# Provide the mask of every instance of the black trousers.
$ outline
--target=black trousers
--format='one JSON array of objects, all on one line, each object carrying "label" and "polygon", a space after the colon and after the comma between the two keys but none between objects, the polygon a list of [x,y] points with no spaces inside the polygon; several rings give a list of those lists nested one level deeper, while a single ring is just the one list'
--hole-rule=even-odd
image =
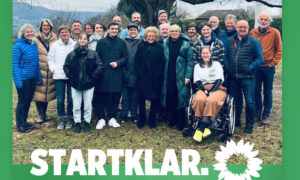
[{"label": "black trousers", "polygon": [[40,102],[38,101],[34,104],[36,104],[36,108],[40,117],[44,118],[42,119],[46,118],[46,113],[48,105],[48,102]]},{"label": "black trousers", "polygon": [[19,128],[26,125],[28,114],[31,102],[33,98],[34,93],[36,88],[36,79],[32,78],[34,79],[23,80],[23,84],[22,88],[16,88],[17,90],[18,98],[18,102],[16,108],[16,120],[17,128]]},{"label": "black trousers", "polygon": [[[154,99],[156,100],[149,100],[151,104],[150,105],[149,119],[149,123],[155,123],[155,119],[156,115],[159,111],[160,107],[160,103],[159,99]],[[146,119],[146,105],[145,101],[149,99],[144,98],[146,97],[140,96],[138,98],[139,115],[139,122],[141,123],[145,123]]]},{"label": "black trousers", "polygon": [[[107,115],[108,119],[115,118],[116,118],[118,110],[118,106],[120,101],[121,93],[115,93],[99,92],[95,92],[94,94],[93,101],[94,111],[98,119],[105,119],[107,112]],[[106,110],[106,114],[105,112]]]}]

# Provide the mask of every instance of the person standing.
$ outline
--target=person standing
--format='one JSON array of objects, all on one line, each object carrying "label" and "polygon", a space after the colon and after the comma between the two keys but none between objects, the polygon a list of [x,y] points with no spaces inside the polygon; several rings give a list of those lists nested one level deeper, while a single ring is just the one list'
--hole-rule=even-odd
[{"label": "person standing", "polygon": [[119,38],[124,30],[122,27],[122,20],[120,16],[114,16],[112,20],[112,21],[117,23],[119,25],[118,36]]},{"label": "person standing", "polygon": [[219,24],[219,18],[216,16],[212,16],[210,17],[208,22],[212,25],[212,29],[213,31],[216,35],[219,40],[221,36],[221,35],[223,32],[224,31],[220,29]]},{"label": "person standing", "polygon": [[94,29],[94,34],[92,34],[89,38],[89,45],[88,45],[91,50],[96,50],[96,47],[98,40],[102,39],[105,36],[106,28],[102,23],[96,23],[96,25],[95,23],[93,27]]},{"label": "person standing", "polygon": [[16,119],[17,131],[21,133],[26,133],[31,131],[35,127],[31,124],[27,122],[28,113],[30,108],[30,104],[32,100],[36,88],[36,84],[43,84],[40,68],[39,61],[39,53],[38,48],[36,44],[33,40],[34,36],[34,28],[29,24],[24,24],[20,29],[18,33],[18,37],[14,46],[13,47],[13,63],[12,61],[13,69],[13,78],[16,88],[18,96],[18,100],[16,108]]},{"label": "person standing", "polygon": [[228,74],[228,86],[229,94],[233,95],[235,99],[236,115],[236,119],[235,121],[239,124],[241,124],[240,119],[243,106],[243,103],[240,98],[236,98],[241,94],[244,94],[245,99],[246,103],[246,126],[244,130],[245,134],[246,133],[252,134],[254,122],[255,114],[255,103],[254,99],[255,79],[255,73],[256,69],[260,68],[263,62],[263,58],[262,49],[259,41],[248,34],[249,28],[248,22],[244,20],[237,21],[237,32],[239,33],[228,40],[228,47],[225,52],[225,68]]},{"label": "person standing", "polygon": [[192,59],[192,50],[190,46],[189,40],[187,36],[181,33],[181,28],[177,25],[172,25],[170,31],[170,36],[164,44],[164,50],[165,62],[163,74],[162,99],[162,105],[166,110],[167,115],[169,122],[168,126],[172,128],[175,124],[178,130],[182,130],[186,123],[186,114],[185,109],[188,105],[188,101],[190,96],[191,87],[190,83],[193,73],[194,63]]},{"label": "person standing", "polygon": [[[261,13],[258,19],[259,27],[255,28],[250,31],[250,35],[258,39],[262,47],[264,58],[264,62],[262,67],[258,68],[256,72],[255,98],[256,114],[256,120],[261,122],[262,125],[266,125],[270,124],[269,117],[272,107],[272,95],[273,83],[275,71],[275,67],[280,61],[282,57],[282,44],[280,32],[276,29],[270,26],[272,19],[270,15],[266,13]],[[262,104],[262,97],[261,93],[262,89],[263,84],[263,94],[264,96]]]},{"label": "person standing", "polygon": [[225,24],[226,28],[220,36],[220,39],[223,43],[225,48],[226,48],[228,39],[236,35],[237,34],[236,27],[237,21],[236,16],[232,14],[228,14],[225,18]]},{"label": "person standing", "polygon": [[[59,119],[57,129],[68,129],[72,128],[72,121],[73,123],[72,116],[73,116],[72,109],[72,104],[71,89],[69,81],[64,72],[63,68],[64,62],[65,64],[65,59],[69,52],[73,50],[76,43],[70,37],[70,28],[65,25],[61,25],[58,30],[59,38],[56,42],[52,44],[48,54],[48,61],[49,69],[53,74],[53,79],[54,79],[57,98],[57,112]],[[65,90],[67,90],[67,114],[65,111]]]},{"label": "person standing", "polygon": [[46,110],[47,112],[48,103],[56,98],[55,84],[53,79],[53,75],[50,71],[49,69],[47,56],[51,45],[57,40],[57,36],[52,31],[53,27],[53,23],[48,19],[43,19],[40,23],[39,31],[40,29],[40,31],[33,39],[37,45],[39,50],[39,61],[43,83],[42,85],[37,85],[36,88],[33,99],[35,102],[38,113],[38,118],[36,122],[40,124],[41,123],[45,122],[47,119]]},{"label": "person standing", "polygon": [[190,42],[190,46],[192,47],[194,43],[195,42],[201,37],[197,32],[196,25],[197,27],[196,23],[192,22],[188,24],[187,29],[187,35],[189,38]]},{"label": "person standing", "polygon": [[75,133],[80,133],[81,129],[81,110],[82,100],[84,103],[84,132],[90,132],[90,125],[92,113],[92,100],[93,96],[95,79],[99,76],[102,70],[102,62],[99,57],[97,53],[93,50],[88,49],[88,34],[84,32],[79,34],[78,44],[73,51],[68,54],[64,66],[64,71],[66,75],[69,79],[72,93],[73,107],[73,113],[75,124]]},{"label": "person standing", "polygon": [[170,25],[166,23],[162,24],[161,23],[159,30],[160,37],[159,35],[159,41],[163,43],[166,42],[167,39],[170,33]]},{"label": "person standing", "polygon": [[137,122],[138,112],[138,101],[136,85],[137,81],[135,66],[135,57],[137,50],[138,46],[141,42],[142,40],[138,35],[138,25],[134,23],[131,23],[127,26],[128,30],[128,35],[129,36],[125,37],[125,42],[127,47],[128,53],[128,60],[123,72],[124,82],[123,80],[122,101],[122,118],[121,122],[126,122],[128,119],[128,114],[130,110],[130,112],[132,121],[136,123]]},{"label": "person standing", "polygon": [[[135,11],[135,12],[132,13],[131,18],[131,23],[134,23],[138,25],[138,29],[140,38],[143,37],[145,30],[142,26],[141,23],[141,15],[140,13]],[[126,36],[128,36],[128,29],[125,29],[122,33],[120,37],[121,39],[125,39]]]},{"label": "person standing", "polygon": [[71,36],[70,36],[73,41],[77,41],[78,37],[82,30],[82,25],[80,21],[73,21],[71,28]]},{"label": "person standing", "polygon": [[168,13],[164,10],[159,10],[158,13],[158,19],[156,27],[159,29],[160,29],[160,25],[163,24],[167,23],[167,24],[171,25],[171,23],[172,22],[168,21]]},{"label": "person standing", "polygon": [[106,37],[98,41],[96,48],[96,51],[103,62],[103,71],[100,77],[96,80],[95,85],[95,89],[93,103],[96,114],[99,120],[97,124],[96,129],[102,129],[106,124],[105,117],[105,109],[109,120],[108,125],[115,128],[120,126],[116,119],[118,108],[119,103],[121,95],[123,79],[122,72],[123,74],[123,68],[126,64],[128,56],[127,48],[124,40],[120,39],[117,35],[119,26],[116,22],[111,22],[108,26],[108,33]]},{"label": "person standing", "polygon": [[138,47],[135,58],[135,67],[137,79],[138,98],[139,116],[137,126],[139,128],[143,128],[145,124],[146,120],[146,106],[145,101],[148,100],[151,102],[150,109],[148,121],[149,121],[149,128],[156,128],[156,114],[158,113],[160,106],[161,88],[162,80],[162,76],[164,61],[164,54],[162,45],[158,42],[159,34],[158,30],[155,26],[151,26],[146,28],[144,36],[144,41],[141,42]]},{"label": "person standing", "polygon": [[92,23],[86,23],[84,27],[85,27],[84,30],[88,35],[88,38],[92,35],[94,34],[94,30],[93,25]]}]

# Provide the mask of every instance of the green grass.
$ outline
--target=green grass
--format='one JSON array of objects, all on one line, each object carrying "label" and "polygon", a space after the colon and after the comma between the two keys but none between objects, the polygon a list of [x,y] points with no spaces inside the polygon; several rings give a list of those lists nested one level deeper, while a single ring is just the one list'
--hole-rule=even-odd
[{"label": "green grass", "polygon": [[[218,162],[215,159],[215,152],[220,150],[220,145],[226,145],[217,141],[217,133],[213,133],[209,138],[200,143],[196,143],[191,137],[187,138],[182,137],[181,133],[175,129],[168,128],[166,124],[162,123],[158,123],[157,129],[149,129],[148,127],[141,129],[137,129],[135,124],[129,122],[116,129],[107,126],[102,130],[95,130],[95,123],[91,133],[84,133],[76,134],[72,130],[56,130],[57,122],[56,105],[56,101],[51,101],[49,105],[47,113],[51,120],[41,125],[37,125],[37,129],[27,134],[21,134],[16,131],[14,114],[13,117],[13,164],[31,164],[30,156],[33,151],[38,148],[45,149],[67,149],[67,158],[63,158],[62,162],[67,164],[69,160],[69,156],[72,149],[81,149],[85,160],[87,156],[88,149],[100,149],[104,151],[107,149],[153,149],[153,164],[161,164],[164,157],[164,153],[166,149],[175,149],[179,162],[181,162],[181,149],[193,149],[198,151],[201,156],[201,164],[213,164]],[[258,124],[255,125],[253,134],[243,134],[245,124],[244,113],[243,111],[242,128],[236,128],[235,133],[231,138],[236,142],[242,139],[254,143],[254,150],[259,150],[258,158],[262,159],[263,164],[281,164],[282,160],[282,88],[281,71],[282,66],[280,63],[276,70],[274,85],[274,103],[271,115],[272,124],[268,127],[264,127]],[[28,121],[34,123],[37,118],[37,111],[34,103],[32,103],[29,114]],[[14,87],[13,94],[13,108],[14,110],[17,102],[17,94]],[[243,164],[244,160],[238,157],[233,157],[232,161]],[[52,158],[45,158],[49,163],[53,163]],[[111,164],[111,159],[108,158],[107,163]],[[121,163],[124,163],[124,158],[121,158]],[[143,159],[140,161],[143,163]]]}]

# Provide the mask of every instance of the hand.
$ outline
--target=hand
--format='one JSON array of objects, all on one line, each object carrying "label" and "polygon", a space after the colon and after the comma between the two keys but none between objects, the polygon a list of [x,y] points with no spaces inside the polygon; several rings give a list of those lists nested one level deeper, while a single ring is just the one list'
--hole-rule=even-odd
[{"label": "hand", "polygon": [[208,95],[208,91],[206,90],[203,92],[207,95]]},{"label": "hand", "polygon": [[190,79],[189,78],[185,78],[185,85],[187,85],[190,81]]},{"label": "hand", "polygon": [[116,68],[117,67],[117,63],[115,62],[111,62],[110,65],[112,68]]}]

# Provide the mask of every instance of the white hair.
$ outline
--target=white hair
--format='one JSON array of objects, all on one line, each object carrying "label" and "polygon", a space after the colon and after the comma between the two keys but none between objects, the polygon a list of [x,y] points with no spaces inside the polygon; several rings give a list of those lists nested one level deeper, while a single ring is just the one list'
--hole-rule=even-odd
[{"label": "white hair", "polygon": [[235,23],[236,24],[237,24],[237,20],[236,16],[232,14],[228,14],[225,18],[225,23],[227,19],[234,19]]},{"label": "white hair", "polygon": [[161,24],[159,26],[160,30],[163,26],[166,26],[170,29],[171,26],[169,25],[171,24],[165,23]]},{"label": "white hair", "polygon": [[24,38],[24,35],[25,31],[29,29],[33,31],[34,34],[35,32],[35,31],[32,25],[30,24],[25,24],[19,29],[18,36],[19,39]]},{"label": "white hair", "polygon": [[271,15],[265,12],[261,12],[259,15],[257,20],[259,20],[262,14],[263,15],[267,15],[269,18],[270,22],[273,22],[273,20],[271,16],[269,16]]},{"label": "white hair", "polygon": [[219,23],[219,18],[216,16],[212,16],[209,18],[209,22],[211,18],[216,18],[218,23]]}]

